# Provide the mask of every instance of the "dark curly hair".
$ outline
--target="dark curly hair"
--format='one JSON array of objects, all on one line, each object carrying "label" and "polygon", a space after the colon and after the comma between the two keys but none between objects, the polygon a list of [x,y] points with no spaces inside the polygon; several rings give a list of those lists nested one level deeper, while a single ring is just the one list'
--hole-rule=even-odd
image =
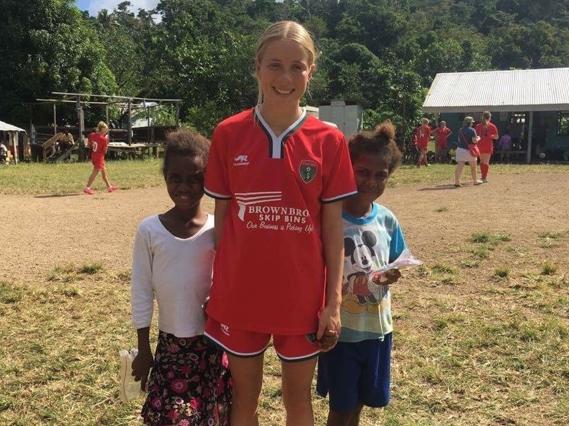
[{"label": "dark curly hair", "polygon": [[352,162],[356,161],[360,156],[368,154],[381,156],[387,162],[390,176],[401,163],[402,155],[395,141],[395,127],[389,119],[380,124],[372,131],[362,131],[352,136],[349,141],[349,149]]},{"label": "dark curly hair", "polygon": [[182,156],[199,157],[203,160],[204,169],[207,164],[207,161],[209,150],[211,143],[207,138],[189,129],[180,129],[168,134],[166,138],[165,149],[162,171],[164,177],[166,178],[171,158],[175,156]]}]

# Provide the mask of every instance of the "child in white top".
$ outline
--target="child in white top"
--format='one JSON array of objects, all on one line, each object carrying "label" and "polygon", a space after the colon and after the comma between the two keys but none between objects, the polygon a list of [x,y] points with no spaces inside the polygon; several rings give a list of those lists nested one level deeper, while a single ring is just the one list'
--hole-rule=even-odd
[{"label": "child in white top", "polygon": [[[133,362],[133,375],[149,393],[141,413],[146,425],[228,425],[231,394],[231,384],[225,354],[203,337],[205,319],[202,307],[210,291],[214,252],[213,217],[202,210],[203,182],[210,142],[205,137],[184,130],[169,134],[164,161],[163,172],[169,195],[175,206],[163,214],[149,217],[143,220],[138,229],[134,245],[131,294],[132,317],[138,336],[138,355]],[[154,297],[157,301],[159,313],[159,332],[157,348],[153,359],[149,341],[149,330],[152,318]],[[147,387],[146,381],[152,367]]]}]

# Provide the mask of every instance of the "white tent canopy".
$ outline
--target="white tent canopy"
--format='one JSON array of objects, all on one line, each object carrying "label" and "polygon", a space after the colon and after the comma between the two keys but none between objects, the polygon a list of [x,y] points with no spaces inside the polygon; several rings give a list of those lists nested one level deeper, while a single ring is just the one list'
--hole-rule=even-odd
[{"label": "white tent canopy", "polygon": [[544,69],[445,73],[437,74],[430,88],[423,105],[423,112],[440,113],[446,112],[467,113],[477,111],[489,110],[494,112],[545,111],[562,111],[569,110],[569,68],[552,68]]},{"label": "white tent canopy", "polygon": [[9,124],[2,121],[0,121],[0,131],[14,132],[25,132],[25,130]]}]

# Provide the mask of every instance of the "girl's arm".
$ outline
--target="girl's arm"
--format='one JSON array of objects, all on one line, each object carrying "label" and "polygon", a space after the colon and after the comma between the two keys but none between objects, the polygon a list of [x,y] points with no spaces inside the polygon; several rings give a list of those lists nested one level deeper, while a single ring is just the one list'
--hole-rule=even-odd
[{"label": "girl's arm", "polygon": [[335,332],[339,337],[341,327],[340,312],[342,280],[344,252],[343,235],[343,228],[341,216],[342,210],[342,201],[323,204],[322,215],[322,236],[324,251],[326,270],[326,291],[325,306],[320,315],[319,320],[319,325],[317,333],[317,340],[320,340],[326,331],[330,331]]},{"label": "girl's arm", "polygon": [[153,364],[153,357],[149,340],[149,327],[145,327],[137,330],[138,352],[132,363],[132,374],[136,381],[141,381],[141,390],[146,392],[146,385],[149,371]]},{"label": "girl's arm", "polygon": [[215,199],[214,223],[215,225],[214,232],[215,246],[216,250],[218,249],[222,236],[223,227],[227,210],[229,206],[230,200],[225,200]]},{"label": "girl's arm", "polygon": [[133,361],[132,365],[133,375],[136,381],[141,380],[141,389],[145,391],[148,373],[153,363],[153,357],[149,341],[149,327],[151,323],[153,312],[153,302],[154,296],[151,278],[152,276],[152,267],[153,257],[147,235],[140,227],[135,238],[133,253],[133,259],[131,283],[131,307],[133,324],[137,330],[138,350],[138,354]]}]

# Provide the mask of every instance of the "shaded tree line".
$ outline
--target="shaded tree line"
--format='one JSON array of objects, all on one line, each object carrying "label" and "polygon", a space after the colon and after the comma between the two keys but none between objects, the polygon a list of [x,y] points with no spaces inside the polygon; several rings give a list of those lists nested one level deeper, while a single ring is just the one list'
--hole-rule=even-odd
[{"label": "shaded tree line", "polygon": [[132,11],[128,1],[121,3],[114,11],[102,10],[96,18],[79,11],[72,0],[4,0],[3,38],[0,42],[0,119],[25,126],[29,121],[29,103],[40,97],[48,97],[51,91],[85,92],[145,97],[176,97],[183,98],[182,121],[207,134],[221,118],[254,104],[256,100],[256,84],[253,74],[253,56],[257,37],[270,22],[287,18],[301,22],[314,34],[321,53],[318,71],[304,102],[313,105],[328,104],[333,98],[361,104],[365,110],[365,125],[370,126],[387,117],[408,131],[421,115],[421,106],[425,93],[436,73],[496,69],[557,67],[569,66],[569,0],[320,0],[161,0],[155,10]]}]

